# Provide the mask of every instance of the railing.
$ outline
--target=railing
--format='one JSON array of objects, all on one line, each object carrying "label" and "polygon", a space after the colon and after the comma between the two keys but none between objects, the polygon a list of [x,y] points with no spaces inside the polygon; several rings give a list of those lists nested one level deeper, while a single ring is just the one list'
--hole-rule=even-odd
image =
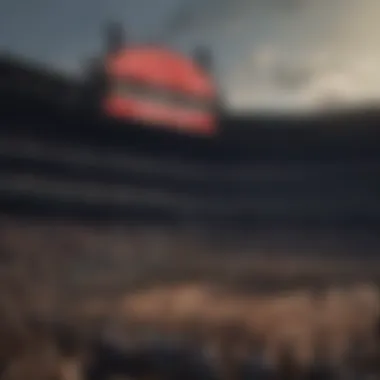
[{"label": "railing", "polygon": [[349,162],[285,162],[281,163],[257,162],[243,165],[203,164],[192,162],[171,161],[167,159],[134,154],[126,150],[123,154],[104,149],[87,146],[73,146],[48,142],[43,139],[4,137],[0,142],[0,194],[5,199],[41,200],[70,203],[93,209],[97,208],[119,210],[118,215],[127,215],[129,209],[161,210],[171,215],[177,215],[178,219],[188,218],[224,220],[246,220],[283,222],[324,221],[332,223],[367,220],[380,222],[380,184],[378,178],[380,159],[376,158]]}]

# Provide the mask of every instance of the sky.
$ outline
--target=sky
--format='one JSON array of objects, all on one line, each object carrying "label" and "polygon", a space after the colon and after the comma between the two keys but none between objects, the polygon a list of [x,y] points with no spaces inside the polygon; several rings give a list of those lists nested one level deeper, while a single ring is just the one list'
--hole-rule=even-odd
[{"label": "sky", "polygon": [[9,51],[56,67],[61,70],[72,73],[79,73],[86,59],[99,53],[102,48],[102,27],[109,20],[121,21],[128,30],[129,38],[138,41],[148,41],[161,38],[167,43],[186,53],[198,44],[210,45],[215,57],[216,67],[215,71],[230,108],[252,110],[280,110],[301,111],[343,105],[349,106],[380,100],[380,0],[374,0],[33,0],[0,0],[0,51]]}]

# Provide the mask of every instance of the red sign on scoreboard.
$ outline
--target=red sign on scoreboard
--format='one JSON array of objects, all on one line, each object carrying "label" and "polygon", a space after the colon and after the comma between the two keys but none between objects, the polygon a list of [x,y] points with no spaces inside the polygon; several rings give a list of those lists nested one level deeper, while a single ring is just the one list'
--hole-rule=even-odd
[{"label": "red sign on scoreboard", "polygon": [[[106,67],[107,75],[111,85],[104,102],[104,109],[107,114],[115,117],[139,120],[143,122],[171,129],[180,130],[198,134],[211,135],[216,132],[216,116],[215,112],[216,90],[213,82],[207,74],[191,60],[174,52],[159,48],[148,47],[127,49],[109,58]],[[119,91],[113,91],[116,86]]]}]

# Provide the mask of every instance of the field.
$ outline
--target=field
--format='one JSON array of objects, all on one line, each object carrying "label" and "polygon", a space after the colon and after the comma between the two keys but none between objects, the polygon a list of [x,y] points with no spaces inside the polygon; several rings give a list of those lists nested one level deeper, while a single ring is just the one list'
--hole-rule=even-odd
[{"label": "field", "polygon": [[[257,231],[241,234],[224,231],[203,231],[190,228],[143,228],[134,226],[80,225],[73,222],[31,221],[2,218],[0,222],[1,281],[0,296],[2,317],[0,355],[3,362],[11,364],[7,371],[9,379],[63,379],[56,371],[64,366],[66,379],[73,380],[76,374],[59,353],[54,350],[53,338],[47,333],[30,328],[27,321],[30,316],[63,321],[82,334],[92,334],[100,324],[125,344],[134,344],[154,336],[181,337],[207,349],[229,368],[250,354],[260,355],[275,366],[280,366],[284,352],[290,355],[298,367],[308,367],[317,360],[343,367],[348,360],[358,366],[377,356],[376,330],[379,312],[380,259],[377,255],[380,240],[375,233],[331,231]],[[75,353],[76,366],[82,361]]]}]

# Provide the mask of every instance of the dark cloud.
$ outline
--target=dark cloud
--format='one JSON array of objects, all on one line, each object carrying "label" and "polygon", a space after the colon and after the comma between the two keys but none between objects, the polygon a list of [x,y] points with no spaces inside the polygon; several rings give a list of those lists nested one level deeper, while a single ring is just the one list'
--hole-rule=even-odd
[{"label": "dark cloud", "polygon": [[0,5],[0,50],[7,50],[56,65],[65,68],[74,66],[83,58],[101,49],[101,29],[108,20],[114,19],[122,21],[131,32],[134,38],[145,38],[151,34],[155,33],[155,29],[160,28],[160,23],[173,6],[176,0],[131,0],[127,1],[115,0],[27,0],[1,0]]}]

